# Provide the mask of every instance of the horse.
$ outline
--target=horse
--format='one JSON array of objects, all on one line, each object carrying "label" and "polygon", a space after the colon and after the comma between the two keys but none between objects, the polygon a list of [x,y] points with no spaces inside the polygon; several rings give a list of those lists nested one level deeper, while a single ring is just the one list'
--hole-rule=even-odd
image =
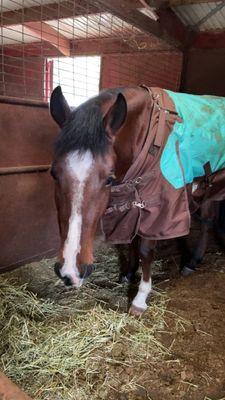
[{"label": "horse", "polygon": [[[203,222],[200,243],[189,261],[183,268],[183,274],[187,275],[194,270],[196,265],[203,256],[207,242],[206,238],[212,216],[212,204],[225,199],[224,173],[225,161],[223,156],[225,140],[224,128],[217,129],[218,108],[224,118],[225,100],[221,98],[187,95],[156,88],[149,88],[143,85],[138,87],[107,89],[74,109],[69,106],[59,86],[55,88],[50,98],[50,113],[61,130],[56,140],[51,174],[55,181],[55,197],[61,240],[59,259],[54,268],[57,275],[64,281],[65,285],[72,285],[78,288],[94,269],[93,245],[96,231],[100,222],[106,239],[114,244],[129,244],[129,265],[122,270],[122,276],[131,279],[141,262],[142,274],[137,293],[133,300],[129,311],[132,315],[139,316],[147,309],[146,300],[152,289],[151,268],[155,248],[158,240],[183,237],[190,232],[190,214],[200,210],[200,217]],[[209,127],[215,124],[215,132],[206,133],[206,114]],[[121,254],[121,264],[125,265]],[[190,113],[190,101],[193,107]]]}]

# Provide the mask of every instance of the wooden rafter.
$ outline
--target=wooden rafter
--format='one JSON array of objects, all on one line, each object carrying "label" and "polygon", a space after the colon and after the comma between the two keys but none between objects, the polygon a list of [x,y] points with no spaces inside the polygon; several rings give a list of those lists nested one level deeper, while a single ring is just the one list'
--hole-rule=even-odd
[{"label": "wooden rafter", "polygon": [[143,1],[139,0],[81,0],[71,1],[66,0],[58,3],[44,4],[40,6],[30,7],[14,11],[8,11],[1,13],[1,25],[5,26],[21,24],[23,25],[32,22],[41,22],[66,18],[70,18],[85,15],[95,14],[101,12],[109,12],[134,26],[144,32],[155,36],[173,46],[178,47],[183,47],[187,41],[189,32],[172,10],[167,7],[169,0],[144,0],[150,7],[157,6],[162,10],[157,21],[142,13],[139,9],[143,7]]},{"label": "wooden rafter", "polygon": [[133,0],[110,0],[110,2],[107,0],[89,0],[89,4],[96,4],[106,9],[118,17],[127,22],[131,24],[142,31],[146,33],[151,34],[161,39],[174,46],[179,47],[183,45],[183,44],[178,37],[168,34],[166,29],[164,29],[163,25],[160,21],[156,21],[150,18],[143,14],[137,9],[133,7]]},{"label": "wooden rafter", "polygon": [[[66,0],[68,1],[57,2],[49,4],[44,4],[36,6],[22,8],[18,10],[9,11],[5,11],[1,13],[0,18],[1,22],[1,26],[15,25],[19,24],[23,24],[24,22],[47,21],[61,19],[65,18],[69,18],[97,13],[107,11],[103,8],[99,9],[99,7],[93,3],[87,5],[87,2],[83,0],[70,1]],[[132,0],[133,6],[137,8],[140,4],[139,0]]]},{"label": "wooden rafter", "polygon": [[78,0],[74,1],[63,1],[58,3],[44,4],[36,6],[22,8],[18,10],[6,11],[1,13],[1,26],[4,26],[22,24],[28,22],[43,21],[47,21],[59,19],[64,18],[70,18],[73,16],[78,16],[86,14],[94,13],[98,12],[98,8],[93,5],[87,8],[87,3],[82,0]]},{"label": "wooden rafter", "polygon": [[204,3],[214,3],[217,1],[213,0],[169,0],[169,6],[175,6],[188,5]]},{"label": "wooden rafter", "polygon": [[186,48],[190,42],[192,38],[192,32],[187,28],[173,11],[172,9],[165,7],[163,7],[158,10],[159,22],[164,29],[170,37],[174,37],[182,44],[182,48]]},{"label": "wooden rafter", "polygon": [[[146,35],[136,35],[133,44],[131,39],[128,41],[123,41],[119,38],[112,38],[108,37],[70,40],[71,56],[78,55],[103,55],[108,54],[112,55],[114,54],[118,55],[135,53],[136,52],[140,53],[151,52],[171,52],[171,47],[162,42],[159,48],[159,41],[151,37],[146,37]],[[36,43],[27,43],[22,45],[16,44],[10,44],[0,47],[0,52],[5,54],[3,56],[20,57],[24,56],[27,57],[40,57],[40,55],[48,57],[56,57],[60,55],[59,50],[48,43],[34,42]],[[175,48],[174,51],[178,51]]]},{"label": "wooden rafter", "polygon": [[47,24],[39,21],[40,22],[26,22],[24,25],[31,33],[34,37],[50,43],[55,47],[58,49],[61,54],[66,56],[70,56],[70,43],[69,39],[68,39],[58,32],[53,28]]},{"label": "wooden rafter", "polygon": [[[151,7],[157,9],[163,6],[168,6],[169,4],[169,0],[144,0],[150,8]],[[142,0],[138,0],[141,1],[142,3]]]}]

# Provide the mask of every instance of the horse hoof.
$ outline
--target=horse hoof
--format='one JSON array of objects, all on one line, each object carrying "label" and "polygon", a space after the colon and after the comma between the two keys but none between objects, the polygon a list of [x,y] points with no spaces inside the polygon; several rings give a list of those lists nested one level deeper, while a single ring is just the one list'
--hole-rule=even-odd
[{"label": "horse hoof", "polygon": [[183,269],[181,271],[181,275],[184,277],[186,277],[194,273],[195,271],[195,270],[188,267],[183,267]]},{"label": "horse hoof", "polygon": [[129,283],[130,281],[128,277],[123,275],[120,275],[119,278],[119,283],[125,284],[123,283]]},{"label": "horse hoof", "polygon": [[142,315],[145,310],[145,309],[140,308],[135,306],[135,305],[132,304],[129,310],[129,314],[136,317],[140,317]]}]

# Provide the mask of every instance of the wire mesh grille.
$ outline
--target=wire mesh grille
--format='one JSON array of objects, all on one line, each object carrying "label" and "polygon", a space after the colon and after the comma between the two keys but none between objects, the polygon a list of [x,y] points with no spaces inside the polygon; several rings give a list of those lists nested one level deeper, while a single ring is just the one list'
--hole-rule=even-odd
[{"label": "wire mesh grille", "polygon": [[0,95],[47,101],[54,86],[61,84],[64,92],[71,104],[77,105],[89,97],[97,94],[99,90],[107,87],[136,85],[142,83],[153,86],[158,86],[179,90],[182,57],[181,53],[153,36],[146,34],[139,29],[116,16],[107,8],[96,6],[95,2],[88,0],[65,1],[61,0],[1,0],[1,41],[0,70]]}]

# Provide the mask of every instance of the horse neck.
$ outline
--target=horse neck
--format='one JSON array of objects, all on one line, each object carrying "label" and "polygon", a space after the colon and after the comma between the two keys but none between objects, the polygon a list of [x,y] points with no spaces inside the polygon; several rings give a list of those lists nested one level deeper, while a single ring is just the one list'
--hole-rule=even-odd
[{"label": "horse neck", "polygon": [[116,154],[115,174],[118,180],[121,181],[136,158],[138,153],[144,142],[149,122],[149,114],[150,98],[148,92],[140,87],[135,89],[129,89],[123,93],[127,99],[128,113],[126,121],[123,127],[118,131],[114,145],[114,150]]}]

